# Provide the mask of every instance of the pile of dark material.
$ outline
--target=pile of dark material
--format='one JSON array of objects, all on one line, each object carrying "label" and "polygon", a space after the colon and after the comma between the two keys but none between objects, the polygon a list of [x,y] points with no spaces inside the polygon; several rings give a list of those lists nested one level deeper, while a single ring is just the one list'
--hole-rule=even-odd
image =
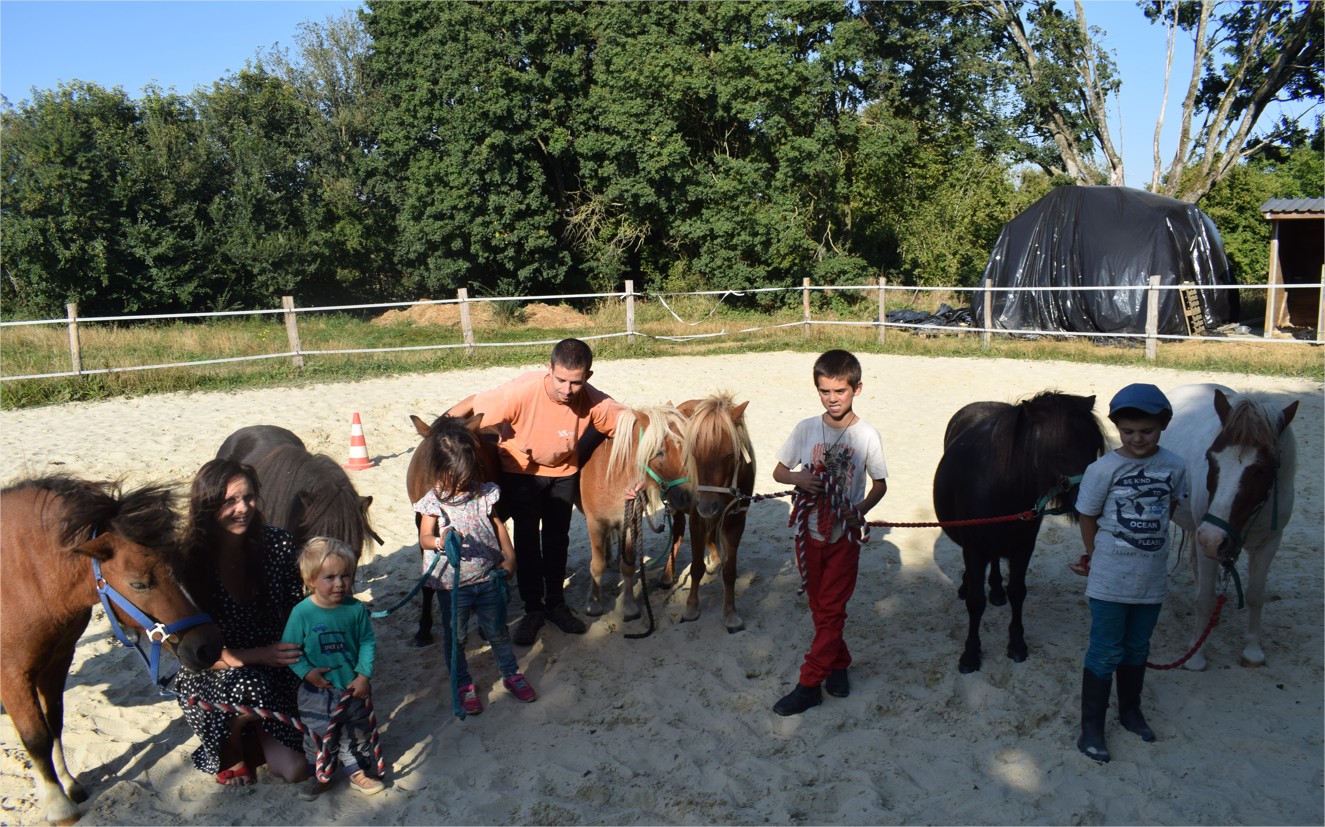
[{"label": "pile of dark material", "polygon": [[948,327],[970,327],[973,323],[971,308],[954,308],[943,302],[935,313],[908,309],[897,309],[885,312],[887,323],[896,324],[917,325],[910,330],[915,334],[939,332],[933,328]]}]

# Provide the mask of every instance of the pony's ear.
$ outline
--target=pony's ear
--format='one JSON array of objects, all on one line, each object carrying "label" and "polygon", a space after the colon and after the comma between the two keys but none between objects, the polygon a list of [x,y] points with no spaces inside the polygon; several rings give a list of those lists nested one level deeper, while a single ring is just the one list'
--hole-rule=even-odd
[{"label": "pony's ear", "polygon": [[367,510],[371,505],[373,501],[373,497],[370,495],[368,496],[361,496],[359,499],[361,511],[366,514]]},{"label": "pony's ear", "polygon": [[733,422],[740,422],[743,414],[749,403],[748,400],[732,409],[731,416]]},{"label": "pony's ear", "polygon": [[75,547],[72,551],[79,554],[104,562],[112,557],[114,552],[114,539],[111,535],[103,534]]},{"label": "pony's ear", "polygon": [[665,404],[665,407],[671,408],[676,407],[674,403],[669,399]]},{"label": "pony's ear", "polygon": [[465,419],[465,427],[473,433],[477,434],[480,430],[482,425],[483,417],[481,414],[474,414]]},{"label": "pony's ear", "polygon": [[1078,397],[1081,401],[1082,409],[1087,412],[1092,412],[1094,409],[1096,398],[1095,394],[1085,397]]},{"label": "pony's ear", "polygon": [[1222,390],[1215,388],[1213,401],[1216,412],[1221,422],[1224,423],[1231,408],[1231,405],[1227,397]]},{"label": "pony's ear", "polygon": [[695,409],[701,400],[695,399],[684,401],[675,406],[680,411],[687,417],[693,416]]},{"label": "pony's ear", "polygon": [[1281,433],[1293,420],[1298,409],[1299,404],[1299,400],[1295,400],[1284,409],[1280,418],[1279,429]]},{"label": "pony's ear", "polygon": [[429,425],[416,415],[411,414],[409,418],[413,424],[416,431],[421,437],[426,437],[429,432]]}]

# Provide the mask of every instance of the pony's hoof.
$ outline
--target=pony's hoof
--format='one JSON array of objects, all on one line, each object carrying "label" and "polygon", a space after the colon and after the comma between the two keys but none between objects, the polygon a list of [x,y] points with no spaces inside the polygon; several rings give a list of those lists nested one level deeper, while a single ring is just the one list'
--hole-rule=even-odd
[{"label": "pony's hoof", "polygon": [[584,613],[588,616],[593,617],[600,617],[604,614],[602,607],[594,604],[590,604],[585,607]]},{"label": "pony's hoof", "polygon": [[1248,668],[1260,668],[1266,666],[1266,661],[1263,657],[1259,660],[1254,660],[1249,658],[1244,655],[1240,659],[1241,666]]},{"label": "pony's hoof", "polygon": [[991,589],[988,596],[989,603],[994,606],[1001,606],[1006,605],[1007,601],[1006,591],[1000,590],[995,590]]},{"label": "pony's hoof", "polygon": [[71,800],[77,804],[85,803],[88,799],[88,794],[80,783],[76,783],[66,786],[66,794]]},{"label": "pony's hoof", "polygon": [[968,674],[979,671],[981,667],[981,659],[978,655],[972,658],[963,655],[959,662],[959,670],[961,674]]},{"label": "pony's hoof", "polygon": [[1009,646],[1007,650],[1007,655],[1009,659],[1016,663],[1022,663],[1026,661],[1028,657],[1028,651],[1026,647],[1017,647]]},{"label": "pony's hoof", "polygon": [[733,626],[727,626],[726,631],[730,634],[734,634],[743,631],[745,628],[742,622],[740,624]]},{"label": "pony's hoof", "polygon": [[412,644],[414,647],[421,648],[433,644],[434,640],[433,636],[429,633],[425,634],[421,633],[415,635],[412,639]]},{"label": "pony's hoof", "polygon": [[682,613],[681,622],[693,622],[699,619],[700,614],[698,610],[693,610],[687,609]]},{"label": "pony's hoof", "polygon": [[623,620],[627,622],[634,621],[640,619],[642,613],[638,609],[631,612],[623,614]]}]

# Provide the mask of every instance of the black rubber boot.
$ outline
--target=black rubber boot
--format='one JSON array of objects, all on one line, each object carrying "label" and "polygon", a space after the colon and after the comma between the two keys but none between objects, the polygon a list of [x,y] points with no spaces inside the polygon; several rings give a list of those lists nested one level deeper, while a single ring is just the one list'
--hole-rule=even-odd
[{"label": "black rubber boot", "polygon": [[1110,757],[1105,740],[1104,731],[1106,717],[1113,680],[1108,677],[1101,678],[1087,668],[1083,668],[1082,677],[1081,710],[1081,733],[1077,745],[1080,751],[1096,761],[1104,763],[1109,761]]},{"label": "black rubber boot", "polygon": [[819,686],[808,687],[798,683],[795,689],[782,698],[774,705],[773,710],[777,715],[788,716],[799,714],[806,710],[822,703],[822,692]]},{"label": "black rubber boot", "polygon": [[1146,742],[1152,742],[1156,740],[1155,732],[1148,726],[1140,709],[1140,697],[1147,668],[1143,665],[1121,665],[1116,668],[1115,675],[1118,701],[1119,721],[1125,729],[1138,735]]}]

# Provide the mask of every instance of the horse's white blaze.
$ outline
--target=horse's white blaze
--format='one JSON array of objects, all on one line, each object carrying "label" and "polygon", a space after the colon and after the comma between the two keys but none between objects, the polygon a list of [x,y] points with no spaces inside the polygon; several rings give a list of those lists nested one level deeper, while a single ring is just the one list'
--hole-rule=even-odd
[{"label": "horse's white blaze", "polygon": [[[1230,525],[1234,500],[1240,487],[1237,483],[1245,471],[1256,460],[1256,451],[1238,446],[1227,446],[1211,454],[1211,460],[1219,470],[1219,485],[1205,512]],[[1201,522],[1197,531],[1197,546],[1206,556],[1216,558],[1229,533],[1211,522]],[[1197,480],[1188,480],[1191,485],[1204,485],[1204,478]]]}]

